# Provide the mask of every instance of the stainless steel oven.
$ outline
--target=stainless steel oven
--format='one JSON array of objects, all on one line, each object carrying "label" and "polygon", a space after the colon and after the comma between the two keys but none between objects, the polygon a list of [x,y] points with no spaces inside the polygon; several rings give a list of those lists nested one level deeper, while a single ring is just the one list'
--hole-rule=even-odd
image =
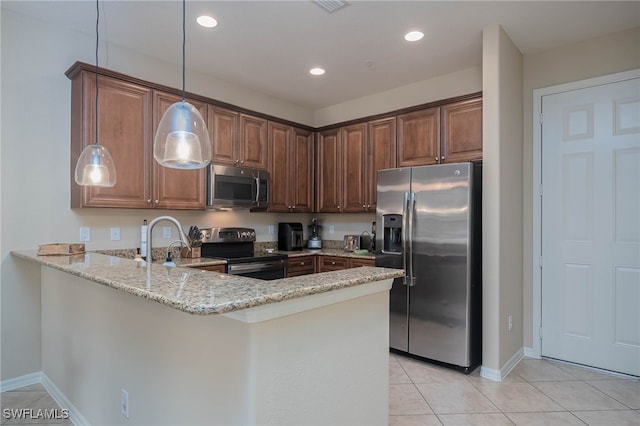
[{"label": "stainless steel oven", "polygon": [[200,230],[202,240],[201,253],[202,257],[221,259],[226,260],[226,273],[266,280],[272,280],[286,277],[286,255],[271,253],[254,253],[255,230],[248,228],[205,228]]},{"label": "stainless steel oven", "polygon": [[207,170],[207,207],[211,209],[258,208],[264,208],[268,207],[269,195],[269,174],[265,171],[237,167],[225,166],[210,164]]}]

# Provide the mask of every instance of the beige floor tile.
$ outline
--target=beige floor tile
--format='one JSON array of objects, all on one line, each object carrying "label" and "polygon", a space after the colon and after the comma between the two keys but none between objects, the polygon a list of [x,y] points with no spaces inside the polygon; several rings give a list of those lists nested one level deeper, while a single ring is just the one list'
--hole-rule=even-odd
[{"label": "beige floor tile", "polygon": [[576,365],[572,365],[558,362],[548,361],[553,365],[574,376],[578,379],[583,381],[596,380],[610,380],[621,379],[620,375],[615,375],[615,374]]},{"label": "beige floor tile", "polygon": [[530,359],[524,359],[511,371],[527,381],[562,381],[577,380],[577,378],[554,364],[546,360]]},{"label": "beige floor tile", "polygon": [[508,417],[501,413],[491,413],[489,414],[447,414],[438,416],[444,426],[513,426],[513,422],[510,421]]},{"label": "beige floor tile", "polygon": [[409,378],[404,370],[401,366],[399,362],[393,360],[389,362],[389,384],[401,384],[412,383],[410,378]]},{"label": "beige floor tile", "polygon": [[[484,378],[480,376],[480,369],[476,369],[474,372],[467,375],[467,379],[473,383],[498,383],[495,381],[490,379]],[[503,379],[501,383],[510,382],[523,382],[524,380],[514,372],[511,372]]]},{"label": "beige floor tile", "polygon": [[442,424],[438,419],[437,415],[402,415],[398,416],[389,416],[389,426],[441,426]]},{"label": "beige floor tile", "polygon": [[451,382],[449,383],[434,383],[416,384],[417,388],[424,397],[432,409],[436,414],[486,413],[497,412],[500,411],[469,382]]},{"label": "beige floor tile", "polygon": [[590,426],[636,426],[640,425],[640,415],[638,412],[631,410],[621,410],[619,411],[576,411],[572,413],[583,421]]},{"label": "beige floor tile", "polygon": [[568,382],[535,382],[531,383],[536,388],[569,411],[584,410],[615,410],[628,408],[584,382],[576,381]]},{"label": "beige floor tile", "polygon": [[393,384],[389,386],[389,415],[404,415],[427,414],[433,414],[433,412],[423,397],[413,384]]},{"label": "beige floor tile", "polygon": [[507,416],[518,426],[574,426],[584,426],[583,422],[569,412],[547,412],[543,413],[508,413]]},{"label": "beige floor tile", "polygon": [[495,382],[491,383],[483,383],[475,384],[478,390],[503,412],[534,412],[557,411],[563,411],[564,409],[534,387],[530,384],[525,382],[512,382],[508,383],[504,382],[498,383]]},{"label": "beige floor tile", "polygon": [[14,392],[18,391],[22,392],[27,391],[46,391],[44,387],[41,383],[36,383],[36,384],[25,386],[8,392]]},{"label": "beige floor tile", "polygon": [[606,381],[588,381],[587,383],[609,396],[622,403],[632,409],[640,409],[640,380],[608,380]]},{"label": "beige floor tile", "polygon": [[7,425],[20,424],[55,425],[70,425],[71,423],[70,419],[65,418],[65,414],[49,394],[45,393],[46,394],[28,407],[30,411],[26,418],[18,420],[16,419],[10,420],[6,423]]},{"label": "beige floor tile", "polygon": [[457,382],[468,383],[469,381],[465,374],[451,369],[428,363],[428,362],[407,358],[400,358],[398,361],[414,384],[419,384],[423,383],[427,384],[436,383],[446,383]]},{"label": "beige floor tile", "polygon": [[11,409],[27,408],[34,403],[39,399],[48,394],[46,391],[11,391],[9,392],[3,392],[0,396],[0,405],[2,409],[8,408]]}]

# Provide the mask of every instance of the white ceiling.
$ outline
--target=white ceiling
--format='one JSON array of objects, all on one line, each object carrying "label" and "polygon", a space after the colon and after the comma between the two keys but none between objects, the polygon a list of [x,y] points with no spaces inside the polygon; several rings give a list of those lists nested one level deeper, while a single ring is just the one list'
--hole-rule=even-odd
[{"label": "white ceiling", "polygon": [[[187,67],[312,109],[317,109],[481,64],[482,29],[491,24],[501,24],[523,54],[531,54],[561,45],[640,26],[640,2],[586,1],[497,1],[350,1],[347,7],[330,14],[308,0],[290,1],[204,1],[188,0],[187,5]],[[145,54],[179,64],[181,60],[181,2],[172,0],[160,1],[101,1],[101,39]],[[95,1],[9,1],[3,0],[1,7],[91,34],[95,34]],[[219,21],[218,27],[206,30],[194,22],[199,14],[210,14]],[[413,28],[425,32],[425,39],[411,44],[404,41],[403,34]],[[323,66],[327,71],[323,77],[312,77],[307,71],[314,66]]]}]

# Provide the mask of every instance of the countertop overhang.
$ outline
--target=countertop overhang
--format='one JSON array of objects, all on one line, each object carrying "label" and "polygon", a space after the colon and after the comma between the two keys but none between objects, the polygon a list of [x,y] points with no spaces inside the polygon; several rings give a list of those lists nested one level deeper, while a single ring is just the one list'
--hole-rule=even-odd
[{"label": "countertop overhang", "polygon": [[16,257],[34,262],[140,297],[148,299],[190,314],[202,315],[223,314],[342,289],[365,285],[395,278],[403,275],[403,270],[375,267],[361,267],[289,278],[268,281],[183,267],[166,267],[159,263],[148,265],[144,262],[90,252],[72,256],[38,256],[36,250],[19,251],[15,250],[10,253]]}]

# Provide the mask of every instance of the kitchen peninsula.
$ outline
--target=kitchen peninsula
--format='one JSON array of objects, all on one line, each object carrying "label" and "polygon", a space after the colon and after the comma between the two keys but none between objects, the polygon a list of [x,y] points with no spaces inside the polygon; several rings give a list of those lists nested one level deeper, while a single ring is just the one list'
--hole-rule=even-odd
[{"label": "kitchen peninsula", "polygon": [[[71,256],[37,256],[35,251],[12,251],[13,256],[38,263],[41,267],[42,311],[42,361],[43,383],[68,406],[79,424],[384,424],[388,423],[388,303],[391,280],[403,272],[383,268],[365,267],[270,281],[266,281],[181,267],[172,268],[94,253]],[[127,392],[127,415],[123,414],[122,397]]]}]

